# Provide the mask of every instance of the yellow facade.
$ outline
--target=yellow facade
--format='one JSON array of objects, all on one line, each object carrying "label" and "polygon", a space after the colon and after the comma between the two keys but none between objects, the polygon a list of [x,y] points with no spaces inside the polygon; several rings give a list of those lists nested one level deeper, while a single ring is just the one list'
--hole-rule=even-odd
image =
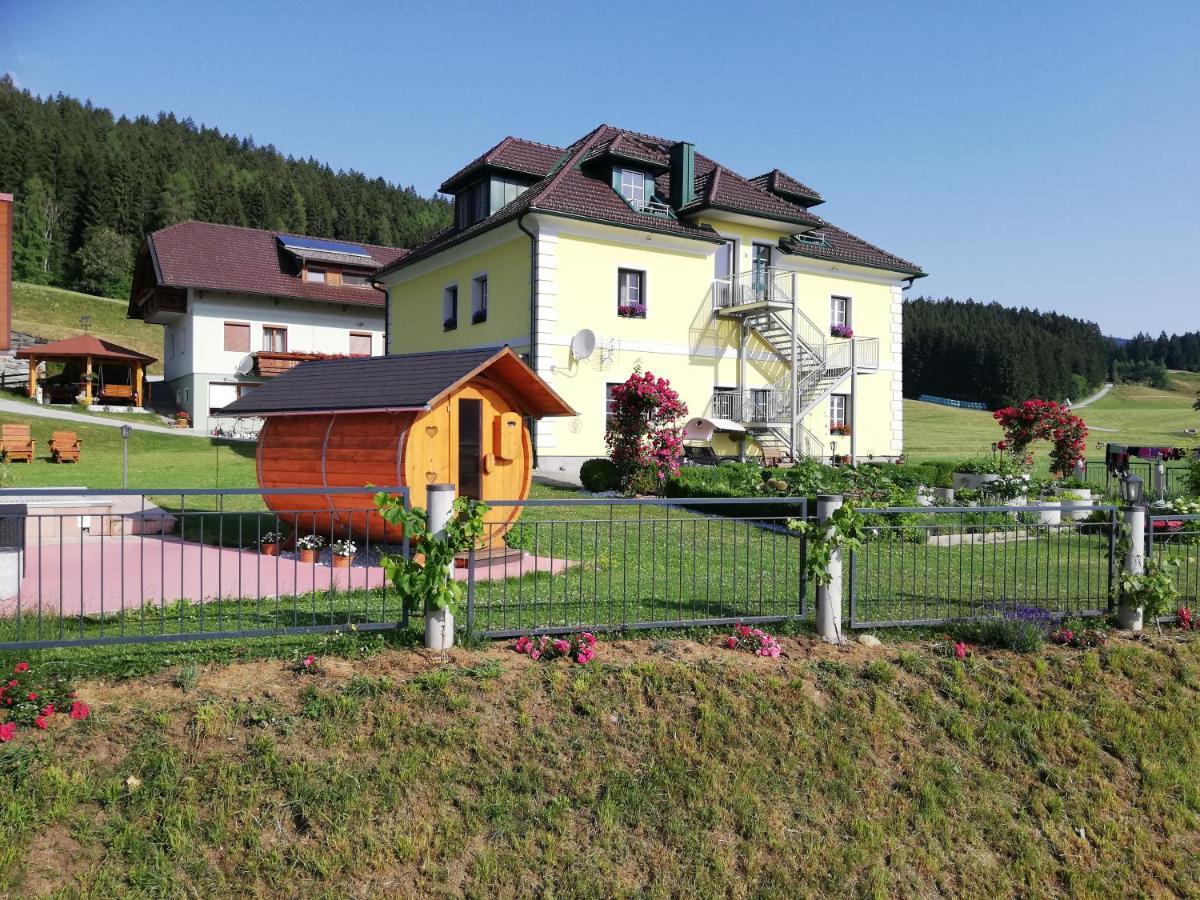
[{"label": "yellow facade", "polygon": [[[538,235],[538,266],[531,268],[531,238],[510,223],[384,277],[391,303],[390,353],[508,343],[521,353],[530,347],[531,278],[538,286],[537,369],[578,413],[575,419],[538,423],[538,451],[541,458],[577,462],[603,454],[607,384],[623,381],[637,367],[668,378],[694,416],[712,416],[713,388],[768,388],[788,380],[790,367],[758,336],[750,332],[742,371],[739,321],[713,315],[712,289],[717,243],[535,214],[525,217],[524,226]],[[721,236],[737,240],[738,272],[749,272],[755,241],[774,247],[773,266],[794,275],[797,307],[828,335],[832,296],[851,299],[851,323],[857,338],[878,338],[878,365],[856,377],[857,399],[852,401],[854,438],[829,434],[829,400],[823,399],[803,422],[829,453],[836,441],[838,455],[854,451],[859,458],[896,456],[901,452],[899,327],[900,291],[905,276],[781,253],[777,245],[790,229],[712,218],[708,222]],[[618,269],[634,269],[645,273],[646,318],[622,318],[617,313]],[[472,326],[469,319],[470,281],[484,272],[490,281],[488,323]],[[459,284],[460,312],[458,329],[442,330],[442,292],[448,284]],[[585,328],[597,336],[596,350],[586,359],[575,358],[570,349],[572,337]],[[760,452],[751,440],[741,447],[728,435],[718,434],[712,443],[718,453]],[[851,394],[850,379],[835,392]]]}]

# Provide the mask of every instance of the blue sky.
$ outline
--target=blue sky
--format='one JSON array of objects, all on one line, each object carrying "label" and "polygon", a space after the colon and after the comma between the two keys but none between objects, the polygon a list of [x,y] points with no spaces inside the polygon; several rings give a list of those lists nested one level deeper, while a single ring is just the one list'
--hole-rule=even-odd
[{"label": "blue sky", "polygon": [[442,179],[507,133],[564,145],[601,122],[695,142],[700,150],[748,176],[777,166],[820,190],[828,201],[818,211],[838,224],[925,267],[932,274],[912,290],[1056,310],[1098,321],[1110,334],[1200,329],[1200,29],[1200,2],[1178,2],[686,4],[454,3],[177,2],[173,0],[0,0],[0,66],[33,92],[73,94],[127,115],[168,110],[275,147],[433,192]]}]

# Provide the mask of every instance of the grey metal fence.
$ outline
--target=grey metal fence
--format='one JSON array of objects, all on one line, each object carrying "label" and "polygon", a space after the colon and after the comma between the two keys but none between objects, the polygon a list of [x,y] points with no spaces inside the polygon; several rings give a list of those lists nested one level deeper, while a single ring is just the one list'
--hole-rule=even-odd
[{"label": "grey metal fence", "polygon": [[[805,576],[805,540],[787,529],[787,520],[808,515],[806,500],[736,499],[613,499],[534,500],[491,503],[483,549],[470,555],[468,570],[468,629],[487,637],[586,630],[628,629],[779,621],[808,615],[808,585]],[[515,505],[525,507],[519,521],[510,528],[506,524]]]},{"label": "grey metal fence", "polygon": [[[1090,461],[1085,464],[1085,481],[1096,488],[1115,492],[1119,490],[1119,476],[1111,472],[1104,461]],[[1189,466],[1176,463],[1164,465],[1164,491],[1167,497],[1175,497],[1188,493],[1188,482]],[[1152,461],[1135,459],[1129,461],[1129,471],[1142,479],[1147,497],[1154,497],[1156,463]]]},{"label": "grey metal fence", "polygon": [[1078,510],[1063,506],[913,507],[857,510],[866,517],[870,535],[862,549],[850,555],[850,623],[852,628],[933,625],[959,620],[1017,613],[1030,609],[1058,615],[1094,615],[1112,611],[1118,513],[1116,506],[1100,505],[1090,508],[1088,521],[1071,520]]},{"label": "grey metal fence", "polygon": [[1180,593],[1181,602],[1186,605],[1195,604],[1200,597],[1200,515],[1168,515],[1147,515],[1146,544],[1146,560],[1175,560],[1179,564],[1175,571],[1175,580]]},{"label": "grey metal fence", "polygon": [[[0,492],[0,636],[0,649],[231,637],[329,631],[353,625],[362,630],[392,629],[407,616],[379,566],[381,552],[408,553],[406,539],[389,545],[361,488],[112,490],[33,489]],[[294,539],[316,533],[324,547],[311,562],[302,560]],[[332,557],[332,543],[349,538],[356,546],[346,565]],[[304,498],[279,512],[266,510],[262,497]],[[376,489],[410,500],[405,486]],[[282,539],[273,549],[263,537],[278,532]]]}]

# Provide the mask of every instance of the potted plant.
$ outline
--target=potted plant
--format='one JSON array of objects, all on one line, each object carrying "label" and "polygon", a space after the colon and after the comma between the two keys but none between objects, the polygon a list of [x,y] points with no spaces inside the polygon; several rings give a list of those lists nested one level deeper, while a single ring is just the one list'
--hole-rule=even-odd
[{"label": "potted plant", "polygon": [[297,539],[296,545],[299,552],[301,562],[311,564],[316,563],[318,554],[321,549],[325,544],[324,538],[316,534],[308,534]]},{"label": "potted plant", "polygon": [[851,427],[847,424],[832,424],[830,427],[830,431],[831,435],[844,436],[849,436],[851,433]]},{"label": "potted plant", "polygon": [[332,557],[332,566],[335,568],[349,568],[352,560],[357,550],[356,545],[349,539],[337,540],[331,545]]},{"label": "potted plant", "polygon": [[481,309],[473,312],[472,317],[472,324],[481,324],[487,320],[487,311]]},{"label": "potted plant", "polygon": [[457,317],[450,317],[445,319],[443,323],[444,331],[454,330],[457,326]]},{"label": "potted plant", "polygon": [[830,336],[847,339],[853,338],[854,334],[852,328],[848,325],[835,324],[830,326]]},{"label": "potted plant", "polygon": [[992,456],[982,456],[960,461],[955,464],[952,480],[952,487],[956,489],[965,488],[975,490],[981,489],[988,483],[1000,480],[1004,476],[1019,476],[1027,483],[1030,477],[1024,465],[1006,453]]},{"label": "potted plant", "polygon": [[278,532],[265,532],[259,539],[260,552],[264,555],[275,557],[279,556],[280,545],[283,539],[283,535]]},{"label": "potted plant", "polygon": [[1091,514],[1093,503],[1093,495],[1090,487],[1087,483],[1077,479],[1061,479],[1054,485],[1054,492],[1061,506],[1063,505],[1062,518],[1067,521],[1075,521],[1085,519]]},{"label": "potted plant", "polygon": [[644,318],[646,313],[646,304],[636,303],[624,304],[618,306],[618,316],[626,318]]},{"label": "potted plant", "polygon": [[190,418],[187,412],[180,410],[175,415],[175,421],[176,427],[187,428],[190,426]]}]

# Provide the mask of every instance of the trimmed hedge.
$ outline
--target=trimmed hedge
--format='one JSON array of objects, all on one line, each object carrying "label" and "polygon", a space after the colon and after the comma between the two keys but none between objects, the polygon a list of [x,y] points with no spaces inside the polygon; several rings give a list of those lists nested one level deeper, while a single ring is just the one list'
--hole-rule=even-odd
[{"label": "trimmed hedge", "polygon": [[592,493],[601,493],[617,489],[619,480],[616,466],[607,458],[596,458],[585,461],[582,465],[580,471],[580,480],[584,489]]}]

